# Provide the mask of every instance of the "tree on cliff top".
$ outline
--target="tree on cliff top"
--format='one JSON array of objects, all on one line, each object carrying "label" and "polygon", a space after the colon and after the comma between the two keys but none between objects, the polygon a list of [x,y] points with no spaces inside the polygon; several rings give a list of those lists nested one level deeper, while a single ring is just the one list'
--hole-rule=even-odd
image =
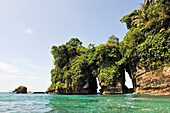
[{"label": "tree on cliff top", "polygon": [[[93,78],[95,82],[96,80],[95,78],[99,76],[99,80],[104,83],[110,85],[111,85],[115,84],[118,80],[116,79],[120,76],[119,70],[120,72],[119,67],[116,62],[118,62],[121,58],[122,57],[120,52],[119,51],[118,47],[119,39],[113,35],[113,36],[109,37],[107,44],[102,44],[100,45],[95,47],[94,44],[89,44],[89,48],[86,48],[82,46],[82,42],[77,38],[71,38],[69,42],[65,42],[67,43],[60,46],[53,46],[51,52],[54,58],[54,62],[55,68],[51,70],[51,79],[52,83],[49,89],[49,90],[58,89],[75,90],[79,90],[83,88],[87,82],[92,83]],[[95,87],[93,84],[93,88],[95,89]],[[88,89],[90,87],[90,83],[89,85]]]},{"label": "tree on cliff top", "polygon": [[168,0],[145,0],[145,1],[144,5],[143,3],[141,9],[135,10],[131,13],[125,16],[121,19],[121,22],[125,22],[129,30],[124,38],[124,40],[119,44],[120,48],[120,50],[125,59],[126,63],[127,63],[135,67],[138,61],[143,67],[150,70],[155,69],[157,69],[159,66],[164,64],[169,65],[170,53],[170,5],[170,1]]}]

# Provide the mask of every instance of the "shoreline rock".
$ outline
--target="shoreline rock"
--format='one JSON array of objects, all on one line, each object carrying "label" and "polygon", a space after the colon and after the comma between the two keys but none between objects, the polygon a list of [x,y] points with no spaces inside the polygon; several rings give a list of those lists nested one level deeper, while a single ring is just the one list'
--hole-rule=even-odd
[{"label": "shoreline rock", "polygon": [[19,87],[15,89],[12,93],[21,94],[27,94],[27,87],[23,86],[19,86]]}]

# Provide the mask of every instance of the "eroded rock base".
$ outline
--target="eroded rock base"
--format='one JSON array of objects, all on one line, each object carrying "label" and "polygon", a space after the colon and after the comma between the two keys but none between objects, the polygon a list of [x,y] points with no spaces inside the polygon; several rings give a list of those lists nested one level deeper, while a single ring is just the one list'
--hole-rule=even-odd
[{"label": "eroded rock base", "polygon": [[170,95],[170,67],[164,67],[163,66],[162,71],[158,71],[158,70],[146,72],[143,68],[141,69],[137,69],[137,71],[135,75],[136,83],[135,93],[140,94],[155,94],[166,95]]}]

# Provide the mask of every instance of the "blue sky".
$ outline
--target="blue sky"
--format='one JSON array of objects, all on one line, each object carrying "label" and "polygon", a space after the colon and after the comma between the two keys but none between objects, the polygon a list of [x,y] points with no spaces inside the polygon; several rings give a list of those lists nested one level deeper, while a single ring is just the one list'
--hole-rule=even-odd
[{"label": "blue sky", "polygon": [[78,38],[83,42],[83,46],[88,46],[88,44],[93,43],[97,45],[104,43],[106,43],[109,36],[114,35],[118,37],[122,41],[127,32],[126,25],[120,22],[120,20],[124,15],[128,14],[134,10],[140,8],[140,3],[144,1],[141,0],[0,0],[0,91],[7,91],[12,90],[20,85],[25,85],[29,90],[34,91],[46,91],[50,84],[50,71],[53,66],[53,60],[52,56],[50,52],[53,45],[57,45],[58,46],[69,41],[69,39],[74,37]]}]

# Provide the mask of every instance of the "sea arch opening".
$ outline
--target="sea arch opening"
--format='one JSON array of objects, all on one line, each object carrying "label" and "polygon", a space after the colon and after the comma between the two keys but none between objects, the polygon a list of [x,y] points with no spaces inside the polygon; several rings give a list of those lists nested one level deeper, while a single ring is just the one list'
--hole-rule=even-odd
[{"label": "sea arch opening", "polygon": [[100,94],[101,93],[101,89],[102,89],[100,85],[98,77],[96,77],[97,87],[97,94]]},{"label": "sea arch opening", "polygon": [[127,89],[133,88],[133,84],[132,79],[131,80],[129,73],[128,75],[128,71],[127,73],[125,69],[125,85],[129,88]]}]

